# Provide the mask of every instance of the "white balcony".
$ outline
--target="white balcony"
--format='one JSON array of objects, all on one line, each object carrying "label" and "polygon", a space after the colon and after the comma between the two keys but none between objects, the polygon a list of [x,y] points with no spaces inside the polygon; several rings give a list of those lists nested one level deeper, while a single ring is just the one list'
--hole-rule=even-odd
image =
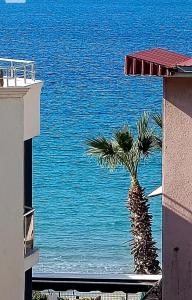
[{"label": "white balcony", "polygon": [[0,58],[0,87],[5,87],[3,88],[12,87],[25,87],[25,86],[33,84],[35,81],[35,65],[34,61],[20,60],[4,58]]}]

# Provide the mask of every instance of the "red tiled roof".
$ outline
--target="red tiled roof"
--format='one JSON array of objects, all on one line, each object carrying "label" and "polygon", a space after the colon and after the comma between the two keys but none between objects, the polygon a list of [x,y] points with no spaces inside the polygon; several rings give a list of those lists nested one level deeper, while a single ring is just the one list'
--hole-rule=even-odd
[{"label": "red tiled roof", "polygon": [[192,58],[187,56],[176,53],[172,51],[165,50],[165,49],[156,48],[148,50],[132,53],[125,57],[125,74],[128,75],[156,76],[169,76],[173,74],[176,70],[177,66],[186,67],[192,66]]},{"label": "red tiled roof", "polygon": [[179,66],[192,66],[192,58],[188,59],[186,61],[182,62],[183,63]]},{"label": "red tiled roof", "polygon": [[192,58],[184,55],[178,54],[174,52],[159,48],[154,48],[156,49],[152,49],[144,51],[137,52],[127,55],[130,57],[136,58],[142,60],[143,60],[165,66],[170,68],[175,66],[189,59]]}]

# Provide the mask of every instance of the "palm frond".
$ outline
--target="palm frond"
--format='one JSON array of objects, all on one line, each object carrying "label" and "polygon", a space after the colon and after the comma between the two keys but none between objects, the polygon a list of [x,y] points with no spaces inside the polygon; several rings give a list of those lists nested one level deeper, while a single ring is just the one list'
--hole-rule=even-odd
[{"label": "palm frond", "polygon": [[158,150],[162,150],[162,138],[158,136],[155,136],[155,148]]},{"label": "palm frond", "polygon": [[138,137],[143,136],[148,129],[149,127],[149,113],[145,112],[144,112],[139,120],[137,124],[138,136]]},{"label": "palm frond", "polygon": [[128,153],[123,152],[122,151],[120,155],[122,164],[130,173],[131,177],[135,179],[137,178],[137,171],[140,160],[140,154],[138,150],[138,147],[136,142],[134,142],[131,149]]},{"label": "palm frond", "polygon": [[162,114],[160,113],[153,113],[152,116],[152,118],[156,125],[162,129]]},{"label": "palm frond", "polygon": [[98,137],[94,139],[88,139],[86,143],[88,147],[87,154],[88,152],[88,155],[97,157],[99,163],[104,166],[111,168],[115,168],[119,162],[119,160],[117,148],[116,144],[111,140],[108,140],[104,137]]},{"label": "palm frond", "polygon": [[127,153],[131,150],[133,143],[133,137],[132,133],[129,129],[127,125],[125,125],[122,129],[115,132],[114,135],[115,140],[123,152]]},{"label": "palm frond", "polygon": [[130,173],[132,178],[136,179],[137,177],[138,166],[140,161],[140,154],[138,150],[138,148],[135,143],[135,145],[132,149],[128,155],[128,160],[127,160],[129,168]]},{"label": "palm frond", "polygon": [[100,164],[113,170],[117,165],[121,165],[125,167],[129,172],[132,178],[136,180],[137,176],[138,167],[142,159],[149,156],[156,148],[161,149],[161,137],[156,134],[153,128],[150,127],[149,120],[149,113],[144,112],[137,124],[137,130],[138,134],[135,138],[127,125],[123,127],[115,132],[112,139],[107,139],[103,136],[87,140],[86,144],[88,145],[87,153],[88,155],[96,157],[99,163]]},{"label": "palm frond", "polygon": [[154,131],[149,129],[145,133],[142,137],[138,138],[138,146],[139,150],[144,157],[147,157],[152,154],[152,153],[156,148],[156,138]]},{"label": "palm frond", "polygon": [[153,115],[152,113],[152,118],[155,123],[159,128],[160,129],[158,134],[157,132],[155,135],[155,146],[158,150],[162,150],[162,124],[163,126],[162,121],[162,114],[160,113],[154,113]]},{"label": "palm frond", "polygon": [[155,150],[156,145],[155,140],[156,142],[156,136],[154,130],[149,127],[149,114],[145,112],[144,112],[137,124],[138,134],[138,149],[142,156],[147,157]]}]

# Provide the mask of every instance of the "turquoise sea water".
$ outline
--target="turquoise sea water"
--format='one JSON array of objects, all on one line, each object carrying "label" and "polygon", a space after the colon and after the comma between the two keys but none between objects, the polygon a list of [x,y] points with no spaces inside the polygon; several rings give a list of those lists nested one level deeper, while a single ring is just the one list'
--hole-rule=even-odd
[{"label": "turquoise sea water", "polygon": [[[53,0],[28,0],[22,5],[5,4],[5,0],[0,0],[0,44],[1,56],[35,60],[37,64],[37,77],[45,81],[41,99],[41,136],[34,140],[34,179],[33,194],[36,211],[36,242],[42,251],[39,264],[35,267],[35,271],[48,272],[64,272],[119,273],[128,272],[133,269],[128,240],[130,240],[128,214],[125,206],[129,181],[128,175],[120,169],[112,173],[99,167],[95,161],[88,158],[85,153],[85,140],[99,134],[109,136],[114,129],[127,122],[133,127],[142,110],[161,111],[162,85],[161,79],[143,78],[126,78],[123,73],[124,55],[130,52],[153,47],[163,47],[187,54],[192,55],[191,39],[192,1],[114,0],[81,0],[77,1]],[[140,168],[140,180],[148,193],[161,184],[161,157],[157,154]],[[153,234],[161,250],[161,199],[151,200],[151,210],[154,217]]]}]

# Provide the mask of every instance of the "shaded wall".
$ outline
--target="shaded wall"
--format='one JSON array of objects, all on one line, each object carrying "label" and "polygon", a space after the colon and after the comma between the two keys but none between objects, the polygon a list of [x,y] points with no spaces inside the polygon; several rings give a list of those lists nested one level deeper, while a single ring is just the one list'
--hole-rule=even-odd
[{"label": "shaded wall", "polygon": [[[32,207],[32,139],[28,139],[30,140],[24,141],[24,206]],[[32,298],[32,268],[25,272],[25,300],[31,300]]]},{"label": "shaded wall", "polygon": [[192,291],[192,78],[164,78],[164,135],[163,168],[163,278],[163,300],[182,300],[191,299]]}]

